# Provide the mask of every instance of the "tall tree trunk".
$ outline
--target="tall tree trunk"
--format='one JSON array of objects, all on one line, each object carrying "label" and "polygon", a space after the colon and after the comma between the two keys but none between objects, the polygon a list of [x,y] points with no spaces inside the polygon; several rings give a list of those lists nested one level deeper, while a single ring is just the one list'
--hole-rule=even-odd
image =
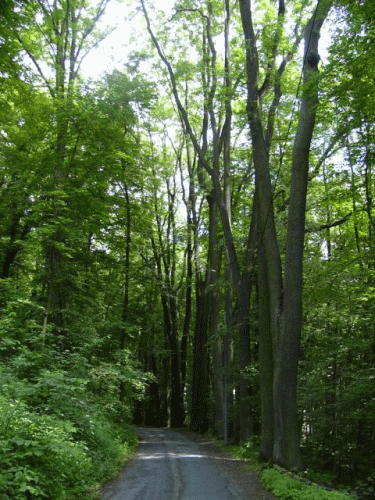
[{"label": "tall tree trunk", "polygon": [[124,295],[122,313],[122,321],[124,324],[121,331],[120,338],[120,349],[123,350],[125,346],[126,336],[126,323],[128,319],[129,303],[129,294],[130,272],[130,259],[131,237],[131,220],[130,199],[127,185],[125,183],[124,190],[126,206],[126,218],[125,251],[124,280]]},{"label": "tall tree trunk", "polygon": [[265,260],[267,268],[270,306],[270,320],[272,335],[275,343],[277,343],[278,331],[282,305],[282,274],[281,263],[274,218],[273,197],[270,174],[268,150],[264,136],[258,104],[259,92],[257,87],[258,83],[258,58],[255,34],[253,29],[251,7],[250,0],[240,0],[241,17],[246,44],[247,90],[247,112],[252,142],[253,159],[256,176],[256,188],[259,194],[259,229],[264,247]]},{"label": "tall tree trunk", "polygon": [[196,319],[193,346],[193,367],[192,380],[191,409],[190,428],[195,431],[203,433],[207,431],[209,426],[208,409],[209,384],[208,383],[208,352],[207,347],[208,311],[207,289],[206,284],[196,277]]},{"label": "tall tree trunk", "polygon": [[263,459],[270,460],[273,454],[274,436],[273,397],[273,351],[270,318],[269,291],[267,270],[264,247],[262,243],[261,235],[259,235],[260,239],[258,263],[258,307],[259,329],[259,367],[261,410],[261,455]]},{"label": "tall tree trunk", "polygon": [[253,422],[251,398],[253,391],[245,375],[245,370],[249,367],[251,362],[250,339],[250,327],[249,323],[250,301],[250,284],[247,282],[243,282],[241,288],[241,298],[238,302],[238,320],[239,342],[239,361],[240,369],[239,392],[239,410],[240,432],[240,442],[244,443],[252,437],[253,433]]},{"label": "tall tree trunk", "polygon": [[305,212],[307,190],[310,146],[314,129],[318,99],[318,81],[317,77],[319,60],[318,45],[320,30],[331,6],[331,1],[321,1],[305,30],[305,42],[303,76],[305,90],[302,98],[297,132],[294,140],[286,246],[284,281],[284,296],[281,326],[275,358],[274,393],[275,440],[273,457],[276,462],[289,469],[302,470],[302,462],[300,450],[300,428],[297,405],[297,376],[302,320],[302,283]]},{"label": "tall tree trunk", "polygon": [[225,286],[226,284],[224,304],[225,310],[224,328],[225,330],[223,345],[223,351],[224,378],[223,382],[224,412],[224,441],[226,446],[229,439],[234,437],[235,433],[234,416],[234,402],[232,384],[233,379],[232,374],[233,360],[234,352],[232,334],[233,329],[232,298],[232,289],[231,285],[232,279],[230,271],[230,266],[227,255],[226,257],[225,274]]},{"label": "tall tree trunk", "polygon": [[[63,313],[65,306],[68,290],[64,268],[66,259],[64,253],[61,249],[65,244],[65,235],[59,221],[63,216],[65,205],[64,197],[54,194],[64,192],[66,182],[65,175],[68,123],[66,112],[66,105],[68,95],[66,85],[67,76],[66,67],[68,60],[67,47],[70,36],[71,20],[71,7],[67,4],[60,20],[54,11],[51,12],[55,37],[55,93],[56,133],[56,152],[52,175],[53,181],[51,201],[53,212],[51,223],[55,228],[53,233],[46,243],[48,278],[47,310],[50,316],[49,320],[60,330],[64,322]],[[75,61],[70,61],[73,66]]]},{"label": "tall tree trunk", "polygon": [[[251,0],[240,0],[240,11],[245,40],[247,81],[247,112],[252,142],[253,159],[256,175],[256,188],[259,194],[259,229],[264,250],[264,261],[261,265],[261,271],[267,278],[269,306],[269,328],[272,334],[273,368],[274,436],[273,460],[289,469],[302,467],[300,449],[296,394],[298,355],[300,339],[302,311],[302,265],[305,210],[310,145],[315,122],[317,81],[318,47],[319,31],[330,7],[330,2],[326,1],[321,2],[307,26],[305,32],[304,83],[310,87],[303,96],[299,118],[299,124],[294,144],[285,264],[285,280],[283,284],[281,261],[275,226],[269,159],[268,155],[269,139],[265,141],[258,101],[262,92],[258,87],[259,74],[257,45],[252,21]],[[279,19],[283,18],[285,11],[284,1],[279,1]]]},{"label": "tall tree trunk", "polygon": [[[126,223],[125,246],[125,255],[124,278],[124,294],[122,312],[122,317],[121,319],[123,323],[120,334],[120,350],[124,350],[126,341],[127,330],[126,323],[128,321],[129,303],[129,294],[130,272],[130,259],[131,237],[131,220],[130,199],[127,185],[125,183],[124,189],[126,208]],[[119,397],[120,401],[124,401],[125,397],[125,382],[120,382]]]},{"label": "tall tree trunk", "polygon": [[[181,393],[181,361],[178,338],[176,314],[176,308],[174,292],[171,288],[168,278],[169,272],[164,256],[162,258],[157,249],[155,241],[151,237],[151,242],[157,267],[159,285],[163,314],[163,321],[165,340],[167,349],[170,353],[170,369],[171,387],[170,410],[170,423],[172,427],[182,427],[184,419],[183,396]],[[160,236],[160,228],[158,224],[159,238]],[[162,261],[164,268],[162,267]]]},{"label": "tall tree trunk", "polygon": [[219,273],[219,254],[217,244],[218,211],[216,202],[211,196],[209,200],[210,217],[209,215],[210,225],[209,236],[210,240],[209,249],[208,293],[210,325],[210,333],[212,345],[213,390],[215,407],[214,428],[216,435],[223,436],[223,431],[224,418],[223,411],[223,374],[222,351],[222,341],[220,333],[219,288],[218,289]]},{"label": "tall tree trunk", "polygon": [[194,180],[193,167],[191,159],[189,144],[186,141],[185,145],[186,149],[188,173],[189,173],[189,181],[188,196],[186,193],[183,171],[181,161],[181,156],[179,162],[180,166],[181,182],[184,203],[186,208],[187,215],[186,226],[187,235],[186,250],[186,282],[185,311],[183,329],[181,341],[181,392],[185,398],[186,377],[187,371],[187,356],[188,342],[191,323],[192,309],[193,274],[194,272],[193,267],[194,247],[193,242],[194,226],[196,219],[196,197],[194,187]]},{"label": "tall tree trunk", "polygon": [[183,395],[185,391],[187,360],[187,352],[189,335],[191,322],[192,302],[193,265],[193,251],[191,237],[191,217],[189,212],[188,218],[187,229],[188,230],[186,253],[187,268],[186,283],[185,312],[184,317],[183,331],[181,341],[181,386],[182,384],[181,391]]},{"label": "tall tree trunk", "polygon": [[[224,300],[225,316],[224,327],[225,331],[223,343],[224,345],[223,362],[224,368],[223,391],[223,400],[224,437],[225,443],[227,446],[229,437],[234,437],[234,406],[233,393],[230,389],[231,385],[231,372],[233,360],[232,323],[233,316],[232,311],[232,280],[231,267],[227,250],[225,252],[225,296]],[[225,17],[224,22],[225,27],[224,32],[224,58],[225,76],[224,80],[226,93],[225,104],[225,120],[222,132],[223,150],[224,188],[224,202],[230,226],[232,222],[231,189],[231,139],[232,117],[232,104],[231,100],[232,86],[230,67],[230,26],[231,10],[229,0],[224,0]]]}]

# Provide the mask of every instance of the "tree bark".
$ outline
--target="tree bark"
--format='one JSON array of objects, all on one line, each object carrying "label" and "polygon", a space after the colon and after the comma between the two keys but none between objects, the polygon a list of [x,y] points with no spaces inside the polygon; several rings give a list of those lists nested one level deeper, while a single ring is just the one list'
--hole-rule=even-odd
[{"label": "tree bark", "polygon": [[[273,361],[274,363],[273,350],[272,333],[271,329],[270,316],[269,290],[267,268],[264,246],[258,223],[258,243],[259,247],[258,258],[257,288],[258,296],[259,345],[259,367],[261,410],[261,457],[266,460],[270,460],[273,452],[274,437],[273,398]],[[256,195],[255,203],[257,203],[257,193]]]},{"label": "tree bark", "polygon": [[191,413],[190,426],[191,430],[202,433],[206,433],[209,427],[208,408],[208,359],[207,340],[208,318],[207,310],[208,308],[207,291],[205,283],[196,277],[196,319],[193,346],[193,363],[192,386]]},{"label": "tree bark", "polygon": [[275,441],[273,455],[274,461],[288,469],[302,470],[302,462],[300,450],[300,429],[297,405],[297,377],[302,321],[302,283],[305,211],[307,191],[310,147],[314,129],[318,99],[318,91],[317,66],[319,61],[318,44],[321,28],[331,6],[331,1],[321,1],[305,29],[305,41],[303,74],[304,88],[299,116],[298,128],[295,136],[292,163],[291,181],[286,246],[284,281],[284,300],[280,333],[275,354],[274,395]]},{"label": "tree bark", "polygon": [[[296,393],[298,358],[302,316],[302,267],[305,212],[310,144],[314,127],[317,99],[317,86],[318,42],[320,29],[332,2],[324,1],[319,4],[305,30],[304,83],[305,89],[301,104],[298,128],[294,143],[287,234],[284,284],[282,274],[282,268],[274,218],[273,199],[268,152],[270,139],[265,140],[258,101],[262,90],[258,88],[258,55],[255,35],[252,21],[251,0],[240,0],[240,10],[245,41],[247,81],[247,112],[252,142],[253,159],[256,175],[256,188],[259,194],[259,227],[264,253],[261,258],[260,270],[263,276],[267,277],[268,290],[260,290],[269,301],[269,321],[260,325],[263,332],[270,330],[272,336],[273,368],[274,435],[273,460],[287,468],[300,470],[302,466],[300,450]],[[284,16],[285,10],[284,2],[279,2],[279,19]],[[269,358],[262,355],[262,362],[269,363]],[[269,454],[269,442],[265,453]],[[262,340],[269,338],[267,334]]]},{"label": "tree bark", "polygon": [[209,249],[208,293],[209,301],[210,331],[212,346],[213,395],[214,394],[215,409],[214,430],[216,435],[223,436],[223,430],[224,419],[223,410],[223,374],[222,351],[222,339],[220,333],[219,284],[219,254],[217,244],[218,214],[217,205],[212,196],[209,201],[210,216],[209,217],[210,222],[209,233],[210,242]]}]

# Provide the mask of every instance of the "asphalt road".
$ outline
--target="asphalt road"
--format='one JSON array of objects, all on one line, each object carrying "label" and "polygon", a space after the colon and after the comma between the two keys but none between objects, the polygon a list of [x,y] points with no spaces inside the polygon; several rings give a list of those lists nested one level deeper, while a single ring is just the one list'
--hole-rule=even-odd
[{"label": "asphalt road", "polygon": [[102,500],[244,500],[248,497],[238,484],[219,462],[231,461],[231,459],[222,457],[211,457],[202,446],[188,438],[174,431],[163,429],[142,428],[137,430],[140,436],[138,451],[131,463],[125,468],[117,479],[104,487]]}]

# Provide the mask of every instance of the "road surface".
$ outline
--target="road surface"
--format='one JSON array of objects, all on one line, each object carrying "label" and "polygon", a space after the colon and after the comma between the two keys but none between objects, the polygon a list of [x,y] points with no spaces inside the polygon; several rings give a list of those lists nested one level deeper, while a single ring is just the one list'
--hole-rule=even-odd
[{"label": "road surface", "polygon": [[137,430],[139,435],[139,447],[136,455],[130,464],[125,468],[117,479],[104,487],[102,500],[255,500],[269,500],[273,496],[261,489],[255,475],[251,476],[250,481],[243,481],[245,473],[243,467],[243,462],[232,458],[222,453],[213,453],[209,446],[200,438],[192,439],[171,430],[163,429],[142,428]]}]

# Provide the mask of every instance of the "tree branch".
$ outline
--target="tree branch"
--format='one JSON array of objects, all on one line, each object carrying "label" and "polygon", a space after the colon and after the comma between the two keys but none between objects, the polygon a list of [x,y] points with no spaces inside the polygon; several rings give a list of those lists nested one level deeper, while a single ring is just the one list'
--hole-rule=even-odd
[{"label": "tree branch", "polygon": [[53,88],[48,80],[44,74],[38,62],[32,53],[28,50],[23,42],[22,38],[20,37],[16,31],[14,31],[15,36],[20,43],[23,49],[30,58],[34,64],[38,72],[45,84],[49,91],[51,96],[55,98],[55,92]]},{"label": "tree branch", "polygon": [[282,29],[283,29],[285,8],[284,1],[280,0],[279,4],[279,8],[277,21],[276,32],[274,37],[273,44],[270,57],[268,61],[266,75],[263,83],[259,90],[259,98],[262,98],[268,91],[270,87],[271,82],[275,67],[275,63],[280,41]]},{"label": "tree branch", "polygon": [[351,212],[347,214],[347,215],[340,219],[334,222],[330,223],[324,224],[316,228],[307,229],[307,227],[304,232],[307,233],[311,233],[318,232],[324,230],[329,229],[333,227],[338,226],[344,223],[352,216],[353,212]]},{"label": "tree branch", "polygon": [[180,114],[192,143],[201,163],[207,172],[212,176],[212,168],[208,164],[199,145],[196,137],[192,129],[188,116],[184,107],[181,102],[177,88],[175,76],[171,65],[164,54],[157,39],[156,38],[153,32],[148,15],[144,0],[140,0],[147,26],[147,29],[160,58],[165,65],[168,71],[172,87],[172,91]]}]

